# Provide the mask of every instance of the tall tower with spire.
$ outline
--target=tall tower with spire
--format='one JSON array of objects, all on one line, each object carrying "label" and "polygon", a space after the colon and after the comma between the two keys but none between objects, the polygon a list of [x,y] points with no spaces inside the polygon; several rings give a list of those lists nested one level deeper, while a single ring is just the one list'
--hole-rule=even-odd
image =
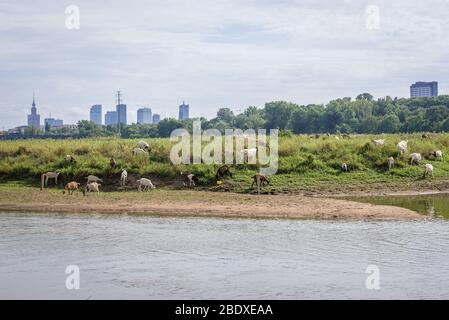
[{"label": "tall tower with spire", "polygon": [[28,115],[28,126],[31,127],[36,128],[36,129],[40,128],[40,116],[41,115],[37,114],[37,110],[35,102],[35,97],[33,92],[33,100],[31,110],[31,114]]}]

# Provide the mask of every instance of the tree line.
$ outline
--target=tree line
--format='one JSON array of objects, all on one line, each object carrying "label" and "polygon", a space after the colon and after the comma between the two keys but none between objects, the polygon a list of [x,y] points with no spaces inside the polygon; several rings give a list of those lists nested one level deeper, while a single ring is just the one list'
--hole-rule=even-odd
[{"label": "tree line", "polygon": [[[332,100],[327,105],[319,104],[301,105],[284,101],[267,102],[263,108],[252,106],[247,107],[242,113],[236,114],[228,108],[220,108],[215,118],[208,120],[204,118],[199,118],[203,129],[213,128],[222,131],[233,128],[246,129],[278,129],[299,134],[324,133],[340,133],[344,134],[359,133],[375,134],[382,133],[444,132],[449,130],[449,95],[425,98],[410,98],[412,99],[386,97],[375,100],[370,93],[359,94],[355,99],[348,97]],[[77,137],[118,136],[125,138],[154,137],[169,137],[171,132],[175,129],[180,128],[192,129],[193,118],[182,121],[171,118],[161,120],[158,124],[135,124],[120,126],[105,126],[97,125],[92,122],[83,120],[78,123]]]}]

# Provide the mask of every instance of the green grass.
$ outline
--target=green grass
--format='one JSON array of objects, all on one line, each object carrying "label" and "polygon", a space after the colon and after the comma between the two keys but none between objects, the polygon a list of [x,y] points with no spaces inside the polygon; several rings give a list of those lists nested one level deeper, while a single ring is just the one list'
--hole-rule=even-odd
[{"label": "green grass", "polygon": [[[442,150],[444,156],[449,154],[449,134],[432,134],[430,139],[422,139],[420,134],[382,135],[386,142],[385,147],[376,147],[369,141],[382,137],[378,135],[360,135],[338,140],[333,137],[322,136],[318,139],[304,135],[279,138],[279,164],[278,173],[272,177],[273,188],[281,192],[288,192],[293,190],[364,189],[374,186],[381,188],[385,185],[397,187],[429,186],[442,181],[449,180],[449,160],[437,161],[428,155],[435,150]],[[36,140],[0,141],[0,182],[22,181],[29,185],[38,185],[41,172],[61,170],[63,183],[72,180],[84,181],[84,177],[91,174],[101,177],[119,175],[123,168],[131,174],[153,178],[162,181],[161,187],[165,182],[176,180],[181,172],[187,170],[199,176],[203,186],[212,186],[217,165],[172,165],[169,159],[170,150],[173,143],[168,139],[145,139],[151,146],[150,157],[136,157],[131,153],[139,140],[111,139],[83,139],[79,140]],[[234,179],[228,183],[233,191],[248,192],[252,176],[257,169],[257,165],[238,165],[233,168]],[[410,152],[419,152],[424,156],[420,166],[409,166],[407,159]],[[408,153],[400,158],[395,145],[401,140],[408,140]],[[434,167],[434,177],[423,179],[423,163],[432,163]],[[391,156],[396,158],[396,168],[391,171],[387,170],[387,159]],[[73,155],[77,161],[76,165],[65,163],[64,156],[68,154]],[[109,166],[110,157],[117,159],[118,167],[112,171]],[[341,174],[340,165],[344,162],[348,164],[350,172]]]}]

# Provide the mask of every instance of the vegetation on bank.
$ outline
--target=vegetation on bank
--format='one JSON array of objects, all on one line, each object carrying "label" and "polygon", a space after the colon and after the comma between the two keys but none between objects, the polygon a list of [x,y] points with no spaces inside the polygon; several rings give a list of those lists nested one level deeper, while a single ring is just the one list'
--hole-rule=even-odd
[{"label": "vegetation on bank", "polygon": [[[347,139],[337,140],[334,136],[284,135],[279,138],[279,164],[277,174],[271,177],[272,189],[281,192],[296,190],[344,190],[348,188],[365,190],[376,184],[380,189],[388,184],[394,186],[419,186],[428,187],[449,179],[449,134],[430,134],[430,138],[422,138],[421,134],[403,135],[355,135]],[[34,185],[39,185],[40,175],[48,171],[61,171],[61,184],[73,180],[85,182],[84,177],[91,174],[101,177],[114,177],[110,181],[118,180],[121,170],[125,169],[132,175],[151,178],[159,186],[176,186],[176,181],[180,182],[180,173],[188,171],[199,176],[203,188],[215,186],[215,172],[219,165],[173,165],[170,161],[170,150],[173,143],[168,139],[146,139],[152,148],[148,156],[134,156],[132,152],[139,140],[135,139],[96,139],[0,141],[0,182],[21,181]],[[234,179],[227,179],[225,184],[231,191],[250,192],[251,176],[257,171],[258,165],[236,165],[232,168]],[[424,156],[420,166],[409,166],[408,155],[413,152],[419,152]],[[395,146],[401,140],[408,140],[408,152],[401,157]],[[424,163],[432,163],[434,167],[433,177],[424,179]],[[443,150],[443,161],[436,161],[430,154],[436,150]],[[370,140],[380,138],[385,139],[385,147],[376,147]],[[396,159],[396,167],[388,171],[388,159],[391,155]],[[65,162],[64,157],[68,154],[73,155],[78,162],[72,164]],[[341,172],[340,167],[343,162],[348,164],[349,172],[345,173]],[[109,163],[110,158],[117,160],[117,168],[111,169]]]}]

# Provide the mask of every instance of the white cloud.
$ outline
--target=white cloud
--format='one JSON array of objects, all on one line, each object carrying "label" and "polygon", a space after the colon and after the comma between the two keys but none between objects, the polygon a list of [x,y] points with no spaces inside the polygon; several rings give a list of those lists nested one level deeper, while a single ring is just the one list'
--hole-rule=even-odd
[{"label": "white cloud", "polygon": [[[25,123],[32,93],[36,92],[39,110],[45,117],[50,110],[53,116],[63,118],[68,124],[87,117],[90,105],[102,102],[106,110],[113,108],[115,90],[122,89],[130,114],[129,119],[133,122],[138,105],[148,105],[164,116],[177,116],[177,106],[184,100],[191,104],[191,115],[212,117],[218,107],[230,106],[236,110],[249,105],[262,106],[264,102],[281,99],[302,103],[324,103],[333,98],[355,95],[366,90],[377,96],[407,96],[410,83],[417,80],[439,80],[441,93],[449,85],[447,61],[449,45],[446,41],[449,25],[446,19],[449,13],[448,1],[321,1],[218,1],[192,0],[104,2],[73,1],[81,10],[81,30],[65,30],[65,6],[59,1],[25,1],[20,4],[7,0],[0,5],[0,41],[4,44],[0,54],[0,93],[3,98],[0,102],[1,126],[11,127]],[[380,12],[380,30],[367,30],[365,26],[365,9],[367,5],[378,5]]]}]

